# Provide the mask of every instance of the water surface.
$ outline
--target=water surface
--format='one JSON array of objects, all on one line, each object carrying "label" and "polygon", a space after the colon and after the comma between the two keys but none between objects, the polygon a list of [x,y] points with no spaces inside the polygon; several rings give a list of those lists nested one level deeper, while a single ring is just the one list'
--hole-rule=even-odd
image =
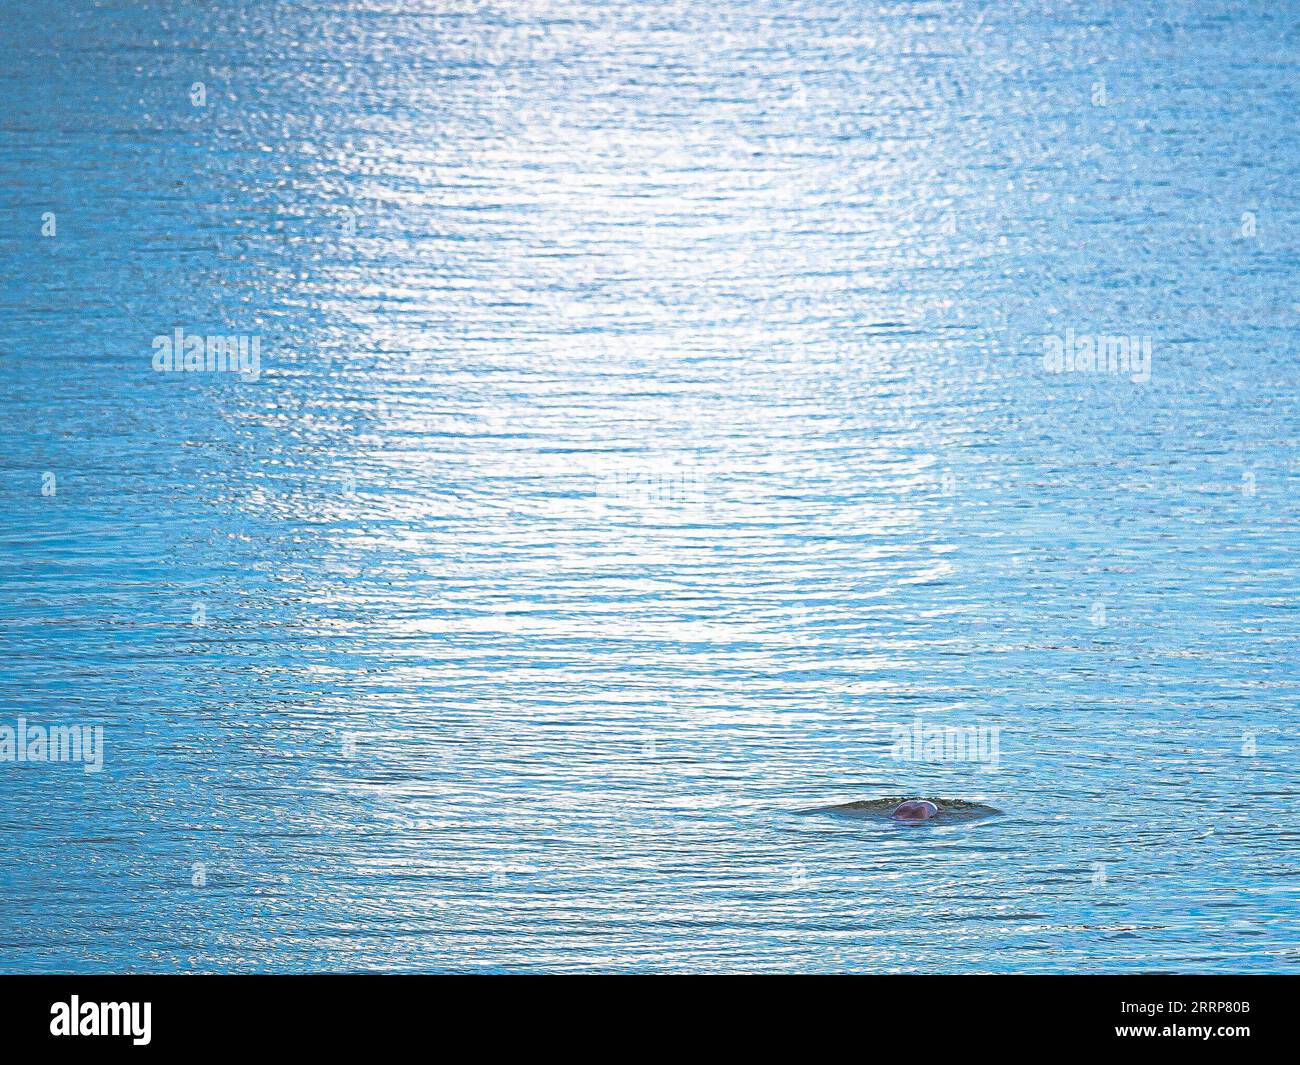
[{"label": "water surface", "polygon": [[[1297,574],[1296,17],[1274,5],[1079,3],[1047,15],[1040,4],[484,2],[74,3],[9,5],[0,19],[0,603],[2,719],[104,725],[105,767],[0,763],[0,967],[7,971],[1294,971],[1297,967]],[[153,373],[151,339],[174,330],[261,337],[261,375]],[[1044,335],[1150,336],[1152,379],[1044,370]],[[908,827],[805,810],[906,795],[949,795],[1005,816]],[[1000,730],[997,760],[900,758],[897,738],[918,724]]]}]

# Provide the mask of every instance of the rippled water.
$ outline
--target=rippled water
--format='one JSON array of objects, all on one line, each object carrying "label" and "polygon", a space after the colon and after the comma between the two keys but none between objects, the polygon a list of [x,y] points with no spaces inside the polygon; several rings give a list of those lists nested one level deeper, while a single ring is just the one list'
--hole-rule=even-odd
[{"label": "rippled water", "polygon": [[[1297,962],[1297,524],[1296,15],[1269,4],[1009,4],[433,2],[125,3],[9,4],[0,18],[0,448],[3,719],[104,726],[104,769],[0,761],[0,969],[11,970],[1291,971]],[[261,337],[261,374],[154,373],[152,339],[184,331]],[[1150,336],[1152,376],[1047,372],[1044,336]],[[906,794],[957,797],[1004,814],[909,825],[816,808]],[[908,747],[917,726],[982,729],[975,757],[937,762]]]}]

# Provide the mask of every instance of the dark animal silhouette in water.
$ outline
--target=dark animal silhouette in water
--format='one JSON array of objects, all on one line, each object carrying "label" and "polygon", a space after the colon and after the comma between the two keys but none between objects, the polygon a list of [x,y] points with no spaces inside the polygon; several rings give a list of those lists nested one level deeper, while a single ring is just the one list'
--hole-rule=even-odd
[{"label": "dark animal silhouette in water", "polygon": [[827,814],[859,820],[877,820],[889,823],[916,824],[935,819],[944,824],[971,823],[1001,815],[1002,811],[987,805],[957,798],[940,797],[924,798],[896,795],[854,801],[837,805],[798,811],[803,814]]},{"label": "dark animal silhouette in water", "polygon": [[892,816],[895,820],[910,822],[921,822],[937,816],[944,808],[929,800],[918,799],[905,801],[894,809]]}]

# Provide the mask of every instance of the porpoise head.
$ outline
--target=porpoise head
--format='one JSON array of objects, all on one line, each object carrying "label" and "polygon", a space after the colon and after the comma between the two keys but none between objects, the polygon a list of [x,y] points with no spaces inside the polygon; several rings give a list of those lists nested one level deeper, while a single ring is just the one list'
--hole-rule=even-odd
[{"label": "porpoise head", "polygon": [[942,811],[942,807],[931,801],[918,799],[903,802],[892,812],[892,817],[897,820],[911,822],[924,821],[934,817]]}]

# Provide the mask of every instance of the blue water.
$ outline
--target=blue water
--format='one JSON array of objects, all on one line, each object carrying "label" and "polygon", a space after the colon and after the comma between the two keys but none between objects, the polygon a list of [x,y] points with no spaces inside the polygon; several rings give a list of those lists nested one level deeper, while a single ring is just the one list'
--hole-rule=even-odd
[{"label": "blue water", "polygon": [[[67,762],[0,760],[0,969],[7,971],[1296,971],[1300,958],[1297,539],[1300,481],[1296,12],[1286,5],[1197,3],[528,2],[388,1],[7,3],[0,18],[0,724],[103,726],[103,771]],[[260,374],[154,372],[153,337],[185,333],[260,337]],[[1150,381],[1110,372],[1049,373],[1045,336],[1150,337]],[[900,794],[956,797],[1004,815],[915,825],[806,810]],[[935,762],[898,753],[898,734],[917,725],[998,730],[998,756]]]}]

